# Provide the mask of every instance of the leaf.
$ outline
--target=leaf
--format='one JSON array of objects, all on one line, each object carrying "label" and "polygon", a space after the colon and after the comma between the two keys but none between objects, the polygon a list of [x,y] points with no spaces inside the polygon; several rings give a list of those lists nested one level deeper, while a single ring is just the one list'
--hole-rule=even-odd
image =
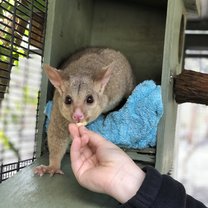
[{"label": "leaf", "polygon": [[29,30],[27,29],[25,29],[24,35],[28,37],[29,37]]},{"label": "leaf", "polygon": [[7,56],[1,55],[0,58],[0,60],[5,62],[9,62],[9,58]]},{"label": "leaf", "polygon": [[9,149],[10,145],[9,144],[9,139],[2,130],[1,132],[0,130],[0,142],[3,144],[6,149]]},{"label": "leaf", "polygon": [[18,66],[18,60],[15,60],[14,63],[15,66]]},{"label": "leaf", "polygon": [[[26,54],[26,51],[21,48],[18,47],[17,50],[17,52],[22,53],[20,54]],[[23,57],[22,55],[20,56]]]}]

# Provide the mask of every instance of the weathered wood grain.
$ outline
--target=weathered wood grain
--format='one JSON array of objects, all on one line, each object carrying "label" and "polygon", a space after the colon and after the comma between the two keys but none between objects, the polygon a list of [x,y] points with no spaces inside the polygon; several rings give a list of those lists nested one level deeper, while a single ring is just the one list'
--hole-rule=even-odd
[{"label": "weathered wood grain", "polygon": [[178,104],[189,102],[208,105],[208,74],[193,71],[189,70],[183,70],[183,72],[175,77],[174,80],[174,87],[175,99]]}]

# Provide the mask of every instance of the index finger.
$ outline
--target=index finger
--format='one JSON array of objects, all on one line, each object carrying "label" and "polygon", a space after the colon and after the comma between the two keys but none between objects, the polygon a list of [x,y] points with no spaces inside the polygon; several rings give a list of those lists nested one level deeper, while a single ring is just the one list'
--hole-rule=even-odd
[{"label": "index finger", "polygon": [[86,135],[89,139],[89,145],[94,146],[92,147],[97,147],[103,144],[111,144],[110,142],[105,139],[105,138],[100,135],[99,134],[87,129],[86,127],[82,126],[80,127],[79,128],[79,132],[81,137],[84,137]]}]

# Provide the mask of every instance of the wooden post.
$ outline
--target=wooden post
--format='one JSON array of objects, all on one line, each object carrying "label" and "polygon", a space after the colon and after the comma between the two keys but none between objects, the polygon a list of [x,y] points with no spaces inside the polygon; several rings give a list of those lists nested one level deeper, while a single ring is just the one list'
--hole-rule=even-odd
[{"label": "wooden post", "polygon": [[189,70],[183,70],[181,74],[177,75],[174,79],[174,87],[175,99],[178,104],[189,102],[195,103],[208,105],[208,74],[193,71]]}]

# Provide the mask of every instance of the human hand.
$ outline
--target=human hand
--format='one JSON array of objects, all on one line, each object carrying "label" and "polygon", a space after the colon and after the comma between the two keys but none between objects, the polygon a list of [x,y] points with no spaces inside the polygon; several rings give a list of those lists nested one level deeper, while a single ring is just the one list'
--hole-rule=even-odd
[{"label": "human hand", "polygon": [[72,169],[76,178],[81,185],[86,188],[92,191],[101,193],[105,193],[111,196],[120,202],[124,203],[134,196],[140,187],[144,179],[145,174],[132,160],[128,155],[117,146],[95,133],[82,126],[80,127],[74,124],[69,124],[69,131],[72,137],[72,143],[70,152]]}]

